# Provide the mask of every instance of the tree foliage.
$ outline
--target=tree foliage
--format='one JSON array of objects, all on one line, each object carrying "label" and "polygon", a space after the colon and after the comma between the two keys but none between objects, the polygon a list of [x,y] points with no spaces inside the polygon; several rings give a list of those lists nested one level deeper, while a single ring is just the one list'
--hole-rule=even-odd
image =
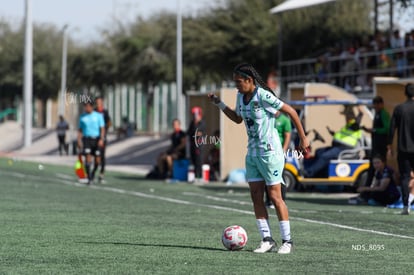
[{"label": "tree foliage", "polygon": [[[372,25],[369,14],[372,8],[372,0],[348,0],[295,11],[289,11],[279,16],[270,13],[271,8],[283,2],[282,0],[227,0],[224,4],[201,13],[196,17],[187,15],[183,17],[183,80],[184,90],[198,88],[200,84],[207,82],[219,82],[230,79],[233,66],[244,61],[254,64],[264,76],[271,67],[277,66],[279,41],[278,24],[282,22],[283,60],[297,59],[313,55],[343,39],[359,36],[372,32]],[[159,82],[175,82],[176,58],[176,17],[174,13],[162,12],[144,20],[139,17],[132,23],[127,25],[116,25],[102,30],[102,40],[85,45],[77,45],[70,40],[68,54],[68,88],[73,89],[95,86],[99,88],[120,83],[135,83],[140,82],[147,86],[153,85]],[[34,25],[34,85],[35,95],[39,97],[56,96],[60,86],[60,75],[62,36],[61,30],[49,25]],[[0,92],[22,92],[23,53],[23,28],[13,29],[6,21],[0,21]]]}]

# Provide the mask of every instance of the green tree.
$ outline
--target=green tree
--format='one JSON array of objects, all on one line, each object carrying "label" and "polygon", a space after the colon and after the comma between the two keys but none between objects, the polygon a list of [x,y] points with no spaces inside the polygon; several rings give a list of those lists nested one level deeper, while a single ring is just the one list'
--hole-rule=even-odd
[{"label": "green tree", "polygon": [[61,74],[62,46],[62,32],[58,30],[55,26],[46,24],[48,25],[35,25],[33,33],[33,86],[34,96],[35,96],[45,101],[49,98],[56,98],[59,90],[60,90]]},{"label": "green tree", "polygon": [[0,63],[2,64],[0,67],[0,94],[3,98],[13,96],[17,94],[21,94],[23,81],[23,33],[21,29],[14,30],[7,21],[0,21]]}]

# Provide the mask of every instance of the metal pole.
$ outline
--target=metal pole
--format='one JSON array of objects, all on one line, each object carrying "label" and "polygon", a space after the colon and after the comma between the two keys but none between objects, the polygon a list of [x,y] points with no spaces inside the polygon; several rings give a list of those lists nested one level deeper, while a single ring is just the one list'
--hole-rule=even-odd
[{"label": "metal pole", "polygon": [[62,51],[62,60],[61,75],[61,79],[60,100],[60,106],[59,110],[60,114],[64,116],[65,114],[65,100],[66,84],[67,64],[67,51],[68,37],[67,32],[68,26],[67,24],[63,26],[62,32],[63,36]]},{"label": "metal pole", "polygon": [[376,34],[378,31],[378,0],[374,0],[374,33]]},{"label": "metal pole", "polygon": [[278,73],[277,71],[278,77],[278,82],[280,93],[282,94],[283,87],[284,87],[283,83],[282,72],[282,68],[283,48],[283,37],[282,30],[283,32],[282,23],[282,15],[279,13],[278,15],[277,13],[278,32]]},{"label": "metal pole", "polygon": [[393,0],[389,0],[390,9],[389,12],[390,20],[389,25],[390,23],[389,28],[389,36],[390,38],[393,34],[394,24],[394,15],[393,17],[394,13],[393,11],[394,9]]},{"label": "metal pole", "polygon": [[183,100],[182,87],[182,22],[181,5],[181,1],[177,0],[177,28],[176,33],[177,38],[176,45],[177,43],[176,56],[176,71],[177,93],[177,115],[182,125],[185,125],[185,109],[184,111],[185,105]]},{"label": "metal pole", "polygon": [[32,142],[32,108],[33,86],[32,88],[33,74],[32,70],[33,68],[33,31],[31,11],[31,0],[25,0],[25,38],[24,61],[24,92],[23,90],[24,98],[24,138],[23,136],[24,143],[24,147],[29,147]]}]

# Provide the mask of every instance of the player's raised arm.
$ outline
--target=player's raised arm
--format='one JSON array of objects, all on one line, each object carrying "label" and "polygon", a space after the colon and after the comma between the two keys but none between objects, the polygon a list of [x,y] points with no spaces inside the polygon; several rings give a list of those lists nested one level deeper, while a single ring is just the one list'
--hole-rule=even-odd
[{"label": "player's raised arm", "polygon": [[285,113],[289,115],[289,116],[292,120],[298,132],[298,133],[300,140],[300,145],[301,149],[305,151],[308,150],[308,149],[310,145],[308,140],[307,140],[305,132],[296,111],[288,104],[285,103],[280,110]]},{"label": "player's raised arm", "polygon": [[241,117],[237,115],[237,113],[233,110],[231,109],[215,95],[211,93],[207,95],[208,96],[211,102],[223,111],[226,116],[230,119],[236,123],[240,124],[243,121]]}]

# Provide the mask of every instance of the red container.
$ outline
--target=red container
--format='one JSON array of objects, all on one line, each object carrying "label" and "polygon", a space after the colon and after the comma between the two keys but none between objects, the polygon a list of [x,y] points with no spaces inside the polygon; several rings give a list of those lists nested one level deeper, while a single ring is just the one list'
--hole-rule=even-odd
[{"label": "red container", "polygon": [[202,178],[203,182],[208,183],[210,178],[210,166],[207,164],[203,164],[202,167]]}]

